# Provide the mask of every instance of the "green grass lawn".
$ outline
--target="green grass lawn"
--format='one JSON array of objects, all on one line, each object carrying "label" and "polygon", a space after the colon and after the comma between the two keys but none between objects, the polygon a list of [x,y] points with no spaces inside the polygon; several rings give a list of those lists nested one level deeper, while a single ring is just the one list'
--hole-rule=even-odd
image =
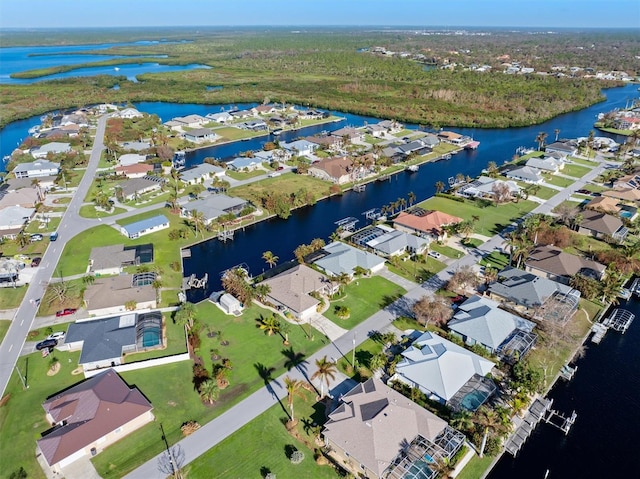
[{"label": "green grass lawn", "polygon": [[604,186],[588,183],[582,188],[595,193],[600,193],[607,190],[609,189],[605,187]]},{"label": "green grass lawn", "polygon": [[342,358],[338,359],[338,369],[346,375],[355,377],[356,380],[365,379],[363,376],[371,377],[372,372],[369,368],[371,358],[379,353],[383,351],[384,344],[369,338],[355,348],[355,358],[357,370],[355,372],[351,367],[351,363],[353,359],[353,349],[346,352]]},{"label": "green grass lawn", "polygon": [[570,208],[577,208],[579,207],[581,203],[573,201],[565,200],[554,208],[552,211],[555,212],[559,211],[561,207],[566,206]]},{"label": "green grass lawn", "polygon": [[[277,335],[269,337],[256,327],[256,319],[272,313],[256,306],[248,308],[241,317],[227,316],[208,300],[197,305],[197,317],[203,328],[200,335],[202,343],[197,353],[203,358],[205,367],[211,372],[213,362],[211,350],[216,350],[221,357],[230,359],[232,366],[229,378],[230,386],[224,390],[213,408],[202,404],[191,383],[192,362],[188,361],[122,374],[130,384],[136,384],[151,401],[158,421],[162,422],[170,444],[181,438],[180,426],[186,421],[195,420],[202,424],[208,422],[264,385],[263,379],[259,376],[255,365],[259,363],[275,369],[272,376],[276,377],[285,372],[287,357],[282,351],[288,350],[308,356],[329,342],[324,336],[305,325],[305,331],[301,326],[292,324],[289,333],[290,346],[284,346],[281,337]],[[157,424],[147,426],[104,451],[93,460],[103,479],[119,477],[162,450]],[[229,345],[221,347],[219,335],[209,339],[208,330],[223,332],[223,339],[229,341]],[[167,387],[163,384],[168,381],[172,384]],[[311,334],[312,339],[308,339],[307,334]]]},{"label": "green grass lawn", "polygon": [[545,179],[544,180],[546,183],[565,188],[566,187],[574,183],[576,181],[574,180],[553,175],[545,175]]},{"label": "green grass lawn", "polygon": [[9,320],[4,319],[0,319],[0,343],[1,343],[5,336],[11,324],[11,321]]},{"label": "green grass lawn", "polygon": [[493,456],[485,456],[481,458],[476,455],[471,459],[457,477],[459,479],[480,479],[484,473],[490,465],[494,458]]},{"label": "green grass lawn", "polygon": [[0,288],[0,310],[17,308],[20,304],[25,295],[27,290],[27,286],[23,286],[15,288],[11,287],[6,287]]},{"label": "green grass lawn", "polygon": [[509,255],[501,253],[497,251],[493,251],[488,255],[486,256],[478,263],[483,266],[491,265],[491,267],[501,270],[509,265]]},{"label": "green grass lawn", "polygon": [[427,257],[424,263],[418,262],[408,259],[405,261],[400,261],[397,266],[388,263],[388,267],[390,271],[403,277],[411,281],[418,282],[424,281],[440,271],[446,267],[445,264],[431,257]]},{"label": "green grass lawn", "polygon": [[446,245],[441,245],[433,241],[429,246],[430,249],[441,254],[450,258],[456,259],[461,257],[464,253],[459,250]]},{"label": "green grass lawn", "polygon": [[116,207],[112,208],[112,210],[108,212],[101,210],[97,210],[94,205],[83,205],[80,209],[79,213],[81,217],[90,218],[102,218],[111,216],[119,214],[126,212],[125,208]]},{"label": "green grass lawn", "polygon": [[[539,198],[547,200],[558,194],[558,190],[540,185],[537,186],[539,186],[536,192],[531,196],[535,196]],[[519,181],[520,186],[526,186],[526,184],[524,183],[520,184],[520,182]]]},{"label": "green grass lawn", "polygon": [[244,180],[255,177],[267,175],[265,171],[261,169],[256,169],[256,170],[245,172],[240,171],[226,170],[225,175],[231,178],[239,181]]},{"label": "green grass lawn", "polygon": [[[306,478],[331,479],[339,477],[335,469],[330,465],[320,466],[315,463],[312,450],[289,433],[283,424],[287,416],[280,405],[275,405],[198,458],[185,469],[186,475],[191,479],[208,479],[214,476],[220,479],[262,479],[267,472],[272,472],[280,479],[293,479]],[[319,424],[324,422],[323,406],[315,403],[311,393],[304,391],[304,400],[297,398],[294,403],[294,409],[298,423],[298,431],[303,438],[308,436],[304,431],[304,424],[314,423]],[[305,459],[301,464],[295,465],[287,458],[286,451],[288,446],[293,446],[304,453]],[[313,441],[309,438],[304,441],[314,447]]]},{"label": "green grass lawn", "polygon": [[592,168],[598,165],[598,163],[596,162],[585,159],[573,157],[568,157],[568,158],[571,162],[580,164]]},{"label": "green grass lawn", "polygon": [[468,247],[477,248],[485,242],[481,240],[476,238],[467,238],[460,241],[463,245]]},{"label": "green grass lawn", "polygon": [[155,358],[179,354],[183,353],[187,351],[185,331],[183,326],[174,322],[170,313],[163,313],[167,343],[165,348],[161,349],[155,349],[148,351],[137,353],[130,353],[125,356],[125,363],[135,362]]},{"label": "green grass lawn", "polygon": [[[37,315],[40,316],[46,316],[55,314],[56,312],[65,308],[74,308],[79,309],[82,305],[83,301],[82,297],[85,286],[82,279],[75,279],[73,280],[67,280],[68,290],[66,299],[60,301],[54,292],[51,286],[47,286],[41,302],[40,303]],[[58,278],[58,270],[55,271],[54,277]]]},{"label": "green grass lawn", "polygon": [[[376,312],[390,304],[407,291],[402,288],[379,276],[372,276],[374,277],[356,279],[344,287],[344,292],[337,300],[332,300],[330,305],[324,316],[343,328],[348,329],[352,328],[372,315]],[[347,306],[350,310],[351,314],[349,319],[339,319],[335,313],[335,309],[340,306]]]},{"label": "green grass lawn", "polygon": [[[66,333],[70,324],[74,322],[73,320],[68,322],[64,323],[57,324],[49,327],[45,327],[29,331],[27,338],[28,341],[40,341],[46,338],[50,333],[61,331]],[[66,317],[69,318],[69,316]]]},{"label": "green grass lawn", "polygon": [[426,329],[424,326],[417,322],[414,318],[402,316],[393,321],[393,325],[401,331],[414,330],[425,331]]},{"label": "green grass lawn", "polygon": [[313,193],[316,200],[329,194],[330,183],[310,176],[287,173],[274,178],[266,178],[257,182],[229,189],[231,194],[248,200],[255,204],[261,204],[260,198],[266,193],[276,190],[288,195],[298,192],[301,188]]},{"label": "green grass lawn", "polygon": [[577,178],[581,178],[590,171],[592,168],[585,166],[574,164],[566,164],[561,171],[563,174]]},{"label": "green grass lawn", "polygon": [[226,140],[236,140],[256,136],[256,134],[251,132],[248,130],[244,130],[237,128],[228,126],[230,127],[224,127],[216,128],[212,131],[221,136]]},{"label": "green grass lawn", "polygon": [[59,358],[61,369],[55,376],[47,376],[49,365],[49,358],[43,358],[39,352],[20,358],[17,365],[22,375],[26,375],[29,388],[25,391],[15,369],[7,386],[6,393],[10,398],[0,409],[0,466],[3,476],[7,477],[22,466],[28,474],[29,479],[44,479],[45,477],[35,458],[34,452],[37,438],[51,427],[46,420],[42,404],[46,398],[82,380],[83,376],[71,375],[71,371],[77,367],[79,352],[71,353],[55,351],[54,356]]},{"label": "green grass lawn", "polygon": [[527,200],[522,200],[517,203],[508,203],[496,206],[494,205],[482,208],[470,201],[460,202],[455,201],[448,198],[438,197],[433,197],[417,205],[425,209],[437,210],[469,220],[476,215],[480,218],[474,225],[474,232],[480,234],[487,236],[492,236],[500,231],[511,223],[536,207],[537,203]]}]

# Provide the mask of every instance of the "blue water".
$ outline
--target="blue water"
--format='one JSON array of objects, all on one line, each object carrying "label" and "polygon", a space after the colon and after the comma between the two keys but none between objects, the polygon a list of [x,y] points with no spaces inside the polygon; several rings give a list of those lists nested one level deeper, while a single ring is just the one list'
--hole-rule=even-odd
[{"label": "blue water", "polygon": [[472,412],[479,408],[485,401],[487,399],[487,395],[480,391],[475,390],[469,393],[465,396],[461,402],[461,405],[467,410]]},{"label": "blue water", "polygon": [[623,210],[619,212],[619,216],[626,218],[629,218],[633,217],[634,213],[630,212],[632,211]]},{"label": "blue water", "polygon": [[152,347],[161,344],[160,328],[150,328],[145,330],[143,333],[142,346],[145,347]]},{"label": "blue water", "polygon": [[[92,76],[104,74],[115,75],[126,75],[128,79],[135,79],[135,76],[145,73],[157,73],[187,70],[197,68],[209,68],[203,65],[174,66],[166,65],[159,65],[151,61],[143,64],[144,60],[150,56],[157,58],[167,58],[164,54],[136,55],[132,56],[112,55],[78,54],[77,52],[104,50],[114,47],[125,46],[141,46],[172,42],[141,41],[128,43],[111,43],[94,45],[6,47],[0,48],[0,83],[8,83],[23,84],[55,79],[82,76]],[[118,65],[120,71],[113,70],[115,66],[105,67],[85,68],[34,79],[19,79],[11,78],[10,75],[17,72],[66,65],[73,65],[117,59],[139,58],[142,63],[130,65],[126,64]]]}]

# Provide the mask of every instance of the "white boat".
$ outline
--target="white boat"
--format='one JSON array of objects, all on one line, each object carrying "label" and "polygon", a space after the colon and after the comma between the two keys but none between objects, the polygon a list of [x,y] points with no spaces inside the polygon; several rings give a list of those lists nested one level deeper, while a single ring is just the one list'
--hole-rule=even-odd
[{"label": "white boat", "polygon": [[114,67],[115,72],[116,71],[119,71],[121,69],[118,67]]},{"label": "white boat", "polygon": [[419,170],[419,166],[417,165],[411,165],[407,167],[406,170],[410,172],[417,172]]}]

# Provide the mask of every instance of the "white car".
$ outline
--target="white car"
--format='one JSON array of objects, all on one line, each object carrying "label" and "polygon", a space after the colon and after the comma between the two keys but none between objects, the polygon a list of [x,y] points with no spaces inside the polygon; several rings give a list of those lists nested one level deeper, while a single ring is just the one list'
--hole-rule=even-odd
[{"label": "white car", "polygon": [[272,172],[267,175],[267,176],[271,178],[280,176],[282,174],[279,172]]},{"label": "white car", "polygon": [[435,251],[430,251],[429,250],[428,255],[435,259],[440,259],[442,255],[439,253]]},{"label": "white car", "polygon": [[66,334],[65,332],[55,332],[51,334],[46,338],[47,340],[54,339],[58,341],[62,341],[64,338]]}]

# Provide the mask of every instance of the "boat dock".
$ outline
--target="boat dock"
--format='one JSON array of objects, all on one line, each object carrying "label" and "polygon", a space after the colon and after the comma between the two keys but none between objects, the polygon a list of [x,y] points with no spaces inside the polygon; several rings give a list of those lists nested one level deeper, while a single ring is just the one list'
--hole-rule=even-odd
[{"label": "boat dock", "polygon": [[577,370],[577,366],[572,367],[567,364],[566,364],[560,369],[559,373],[560,377],[568,381],[572,379],[575,374]]},{"label": "boat dock", "polygon": [[193,288],[197,289],[201,288],[205,288],[208,281],[208,275],[206,272],[201,279],[198,279],[194,273],[189,277],[183,277],[182,291],[185,291]]},{"label": "boat dock", "polygon": [[540,421],[545,419],[552,406],[553,400],[541,398],[537,398],[531,405],[523,418],[517,416],[514,418],[515,428],[513,432],[505,442],[505,450],[515,457],[523,445]]},{"label": "boat dock", "polygon": [[613,311],[611,315],[604,320],[603,320],[602,324],[607,327],[623,333],[627,330],[635,318],[635,315],[629,311],[624,309],[618,308]]},{"label": "boat dock", "polygon": [[356,192],[364,192],[366,188],[366,184],[354,184],[353,187],[353,191]]},{"label": "boat dock", "polygon": [[637,295],[635,296],[640,296],[640,278],[635,278],[632,283],[629,289],[631,293]]},{"label": "boat dock", "polygon": [[594,333],[591,339],[592,343],[599,344],[604,337],[608,329],[608,328],[601,323],[596,323],[592,326],[591,331]]}]

